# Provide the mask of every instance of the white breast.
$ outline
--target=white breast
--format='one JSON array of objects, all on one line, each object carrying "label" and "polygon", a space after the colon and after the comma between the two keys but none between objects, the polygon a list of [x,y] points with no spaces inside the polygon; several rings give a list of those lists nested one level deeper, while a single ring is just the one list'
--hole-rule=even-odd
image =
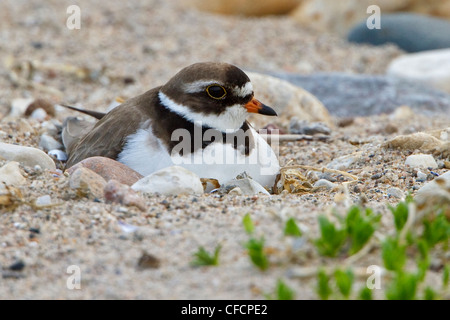
[{"label": "white breast", "polygon": [[263,186],[272,186],[280,168],[278,160],[273,150],[263,138],[252,127],[250,134],[254,136],[255,145],[248,156],[235,149],[231,144],[216,143],[212,143],[203,149],[201,148],[194,153],[186,155],[182,157],[178,154],[170,155],[164,145],[151,133],[151,127],[147,129],[139,129],[135,134],[130,136],[127,141],[123,150],[119,155],[118,160],[145,176],[163,168],[174,165],[179,165],[195,173],[202,178],[213,178],[218,180],[222,185],[245,171],[249,175]]}]

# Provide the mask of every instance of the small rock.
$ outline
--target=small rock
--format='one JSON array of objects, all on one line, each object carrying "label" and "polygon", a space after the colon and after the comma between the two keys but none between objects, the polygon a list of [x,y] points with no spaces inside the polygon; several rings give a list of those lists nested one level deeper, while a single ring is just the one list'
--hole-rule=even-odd
[{"label": "small rock", "polygon": [[25,116],[34,118],[36,119],[37,114],[33,117],[33,113],[37,110],[40,109],[43,110],[38,113],[42,115],[45,114],[44,120],[47,115],[53,117],[55,116],[55,108],[54,104],[47,100],[43,99],[37,99],[28,105],[24,113]]},{"label": "small rock", "polygon": [[381,21],[381,29],[367,29],[367,19],[362,19],[363,21],[357,25],[349,32],[348,37],[349,42],[366,43],[374,45],[384,45],[388,43],[392,43],[407,52],[415,52],[432,50],[450,47],[450,33],[446,31],[450,29],[450,23],[448,20],[419,14],[406,13],[390,14],[386,14],[383,10]]},{"label": "small rock", "polygon": [[143,176],[137,172],[125,165],[119,162],[109,158],[96,156],[85,159],[66,170],[69,174],[81,167],[87,168],[93,171],[101,176],[107,181],[114,179],[123,184],[129,185],[131,186],[139,180],[143,178]]},{"label": "small rock", "polygon": [[18,260],[20,261],[17,261],[12,264],[8,267],[9,270],[14,271],[21,271],[25,268],[25,264],[22,260]]},{"label": "small rock", "polygon": [[323,134],[327,135],[331,133],[331,130],[325,124],[318,122],[309,123],[308,121],[302,120],[297,119],[299,118],[293,117],[290,122],[289,129],[290,133],[295,134],[303,134],[310,135],[319,134]]},{"label": "small rock", "polygon": [[419,182],[423,182],[427,180],[427,174],[424,173],[419,170],[417,173],[417,177],[416,181]]},{"label": "small rock", "polygon": [[417,192],[415,199],[417,205],[420,210],[426,210],[433,207],[439,206],[446,207],[446,214],[448,219],[450,219],[450,171],[447,172],[436,178],[432,181],[426,184],[421,188]]},{"label": "small rock", "polygon": [[316,187],[324,187],[329,190],[335,189],[335,188],[339,186],[325,179],[321,179],[317,181],[316,181],[313,186]]},{"label": "small rock", "polygon": [[241,195],[243,194],[242,190],[238,187],[234,187],[236,188],[231,189],[228,194],[235,195]]},{"label": "small rock", "polygon": [[146,208],[144,200],[128,185],[121,183],[113,179],[108,181],[104,189],[104,195],[106,202],[118,203],[122,205],[129,206],[134,206],[143,211],[145,211]]},{"label": "small rock", "polygon": [[52,202],[50,195],[45,195],[37,198],[35,204],[39,206],[46,206],[51,204]]},{"label": "small rock", "polygon": [[149,175],[141,179],[132,185],[132,189],[146,193],[158,193],[164,195],[196,194],[203,194],[203,187],[199,177],[191,171],[179,166],[172,166],[160,170]]},{"label": "small rock", "polygon": [[45,121],[48,117],[48,116],[45,110],[41,108],[37,108],[39,109],[36,109],[31,113],[30,118],[38,121],[41,122]]},{"label": "small rock", "polygon": [[[390,64],[387,70],[387,74],[404,79],[418,81],[425,85],[429,85],[439,89],[450,93],[450,49],[442,49],[440,50],[434,50],[411,54],[407,54],[394,59]],[[450,46],[450,36],[449,38],[449,48]],[[450,29],[450,22],[449,24],[449,31]]]},{"label": "small rock", "polygon": [[138,262],[137,265],[139,269],[152,269],[159,268],[161,263],[160,259],[153,255],[148,253],[144,252],[141,257],[140,257]]},{"label": "small rock", "polygon": [[432,155],[426,154],[419,154],[415,155],[411,155],[406,158],[405,165],[407,165],[413,168],[423,167],[424,168],[431,168],[436,169],[438,166],[435,160]]},{"label": "small rock", "polygon": [[404,197],[404,192],[400,189],[396,187],[392,187],[388,189],[387,192],[388,197],[394,197],[399,199],[403,199]]},{"label": "small rock", "polygon": [[27,180],[23,176],[21,172],[19,167],[19,163],[14,161],[11,161],[6,164],[0,168],[0,190],[3,186],[3,182],[4,183],[8,186],[12,186],[17,187],[25,184]]},{"label": "small rock", "polygon": [[67,153],[66,153],[63,151],[58,149],[54,149],[49,151],[48,150],[48,155],[54,159],[60,161],[67,161],[68,157]]},{"label": "small rock", "polygon": [[260,193],[267,194],[265,195],[270,195],[270,193],[262,186],[257,182],[252,179],[247,177],[248,178],[238,179],[234,179],[228,182],[228,186],[225,186],[225,188],[234,188],[230,190],[234,190],[237,186],[241,191],[243,195],[256,195]]},{"label": "small rock", "polygon": [[361,152],[355,152],[355,153],[337,158],[330,162],[326,167],[330,169],[341,170],[341,171],[349,169],[351,166],[361,158],[362,154]]},{"label": "small rock", "polygon": [[47,134],[43,133],[40,138],[39,147],[46,151],[52,150],[55,149],[59,149],[63,148],[63,145],[58,141],[51,136]]},{"label": "small rock", "polygon": [[106,185],[106,181],[99,175],[91,170],[83,167],[80,167],[71,174],[69,181],[69,186],[76,191],[79,196],[87,197],[102,198],[104,194],[104,189]]},{"label": "small rock", "polygon": [[18,98],[20,99],[16,99],[12,100],[10,112],[7,116],[13,118],[18,118],[23,116],[26,110],[31,103],[33,103],[34,99],[30,98],[25,98],[27,99]]},{"label": "small rock", "polygon": [[20,163],[25,166],[33,167],[38,164],[41,168],[51,170],[55,170],[56,168],[54,161],[43,151],[35,148],[16,145],[4,143],[0,142],[0,157],[12,161],[16,161]]},{"label": "small rock", "polygon": [[422,132],[412,133],[414,134],[405,135],[401,135],[394,138],[386,142],[381,146],[384,148],[389,148],[405,150],[418,150],[423,153],[429,153],[437,155],[442,155],[445,157],[450,156],[450,141],[442,140],[431,134]]}]

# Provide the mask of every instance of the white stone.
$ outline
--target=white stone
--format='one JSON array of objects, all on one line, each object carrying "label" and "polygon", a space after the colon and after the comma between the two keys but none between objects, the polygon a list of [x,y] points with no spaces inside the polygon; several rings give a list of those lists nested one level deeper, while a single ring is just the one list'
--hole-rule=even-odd
[{"label": "white stone", "polygon": [[132,185],[132,189],[146,193],[157,193],[165,195],[196,194],[203,194],[203,187],[199,177],[191,171],[179,166],[171,166],[155,172],[139,180]]},{"label": "white stone", "polygon": [[43,133],[40,138],[39,147],[46,151],[49,151],[55,149],[60,149],[64,146],[62,144],[51,136],[47,134]]},{"label": "white stone", "polygon": [[227,184],[236,188],[238,187],[241,191],[241,194],[246,195],[256,195],[260,193],[267,195],[271,194],[260,184],[252,179],[248,178],[244,178],[242,179],[234,179],[228,182]]},{"label": "white stone", "polygon": [[48,116],[47,112],[42,108],[37,108],[31,113],[30,118],[41,122],[45,120]]},{"label": "white stone", "polygon": [[337,187],[337,185],[325,179],[321,179],[317,181],[316,181],[313,186],[316,187],[326,187],[326,189],[331,190]]},{"label": "white stone", "polygon": [[33,98],[28,98],[22,99],[24,98],[20,98],[18,99],[14,99],[11,104],[11,107],[10,112],[7,116],[13,118],[18,118],[23,116],[25,112],[28,107],[35,99]]},{"label": "white stone", "polygon": [[390,197],[394,197],[399,199],[403,199],[405,195],[403,191],[400,189],[396,187],[392,187],[387,190],[387,195]]},{"label": "white stone", "polygon": [[68,159],[68,155],[63,151],[58,149],[53,149],[49,151],[48,150],[48,155],[53,158],[60,161],[66,161]]},{"label": "white stone", "polygon": [[43,169],[55,170],[56,168],[54,161],[43,151],[35,148],[4,143],[0,142],[0,158],[3,158],[7,160],[14,161],[18,162],[25,166],[33,167],[36,165],[38,165]]},{"label": "white stone", "polygon": [[21,185],[25,184],[26,181],[25,177],[23,177],[19,167],[19,163],[14,161],[11,161],[6,164],[0,168],[0,190],[3,186],[3,182],[4,183],[8,186],[13,186],[17,187]]},{"label": "white stone", "polygon": [[406,79],[419,81],[426,85],[431,85],[438,89],[448,92],[450,92],[450,49],[440,49],[438,50],[432,50],[409,54],[406,54],[395,59],[391,62],[387,70],[387,74]]},{"label": "white stone", "polygon": [[405,165],[407,165],[413,168],[423,167],[424,168],[429,168],[429,167],[434,169],[438,168],[437,162],[435,160],[432,155],[426,154],[418,154],[414,155],[411,155],[406,158]]},{"label": "white stone", "polygon": [[417,191],[415,198],[417,205],[421,208],[427,209],[433,206],[445,205],[450,206],[450,171],[446,172],[425,185]]},{"label": "white stone", "polygon": [[50,205],[52,202],[50,195],[45,195],[37,198],[35,204],[39,206],[43,206]]},{"label": "white stone", "polygon": [[350,168],[353,164],[361,158],[362,154],[361,152],[357,152],[352,154],[351,154],[340,157],[333,160],[326,166],[328,169],[341,170],[346,170]]}]

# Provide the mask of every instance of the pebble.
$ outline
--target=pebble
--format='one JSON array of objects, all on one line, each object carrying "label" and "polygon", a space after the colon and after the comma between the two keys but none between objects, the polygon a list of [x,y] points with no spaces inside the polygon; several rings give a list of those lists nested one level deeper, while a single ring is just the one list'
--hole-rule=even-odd
[{"label": "pebble", "polygon": [[164,195],[196,194],[203,194],[204,190],[200,179],[196,174],[180,166],[171,166],[155,172],[139,180],[131,186],[133,190],[151,194],[158,193]]},{"label": "pebble", "polygon": [[0,190],[4,187],[3,183],[4,183],[8,186],[12,186],[17,187],[25,184],[26,183],[26,179],[22,174],[19,167],[19,163],[14,161],[11,161],[1,167],[0,170]]},{"label": "pebble", "polygon": [[329,181],[325,179],[321,179],[317,181],[316,181],[313,186],[316,187],[324,187],[329,190],[330,190],[334,189],[338,187],[338,185]]},{"label": "pebble", "polygon": [[[388,67],[387,74],[401,78],[420,82],[421,83],[426,86],[432,86],[437,89],[450,93],[450,49],[443,49],[439,50],[434,50],[400,56],[393,60]],[[449,31],[450,29],[450,22],[449,24]]]},{"label": "pebble", "polygon": [[31,113],[30,118],[38,121],[41,122],[45,121],[48,117],[48,115],[44,109],[40,108],[39,108],[37,109],[36,109]]},{"label": "pebble", "polygon": [[327,135],[331,133],[331,131],[329,127],[322,123],[318,122],[309,123],[308,121],[303,120],[299,120],[299,119],[295,117],[291,119],[289,126],[289,132],[293,134],[304,134],[308,135],[321,134],[325,134]]},{"label": "pebble", "polygon": [[104,188],[104,197],[106,202],[117,203],[127,206],[134,206],[143,211],[147,210],[146,209],[145,202],[129,185],[123,184],[116,180],[113,179],[108,181]]},{"label": "pebble", "polygon": [[137,266],[140,269],[152,269],[159,268],[161,264],[161,263],[160,259],[153,255],[148,253],[144,252],[141,256],[138,261]]},{"label": "pebble", "polygon": [[62,149],[63,147],[63,145],[61,143],[51,136],[45,133],[43,134],[42,134],[40,138],[39,147],[46,151],[54,150],[55,149]]},{"label": "pebble", "polygon": [[58,160],[59,161],[67,161],[68,157],[67,153],[61,150],[57,149],[53,149],[53,150],[48,151],[48,155],[54,159]]},{"label": "pebble", "polygon": [[228,194],[235,195],[242,195],[243,193],[241,189],[239,188],[241,187],[237,187],[233,188],[232,190],[230,190]]},{"label": "pebble", "polygon": [[425,86],[420,83],[386,75],[352,74],[335,72],[329,73],[319,73],[306,75],[302,74],[277,72],[269,74],[288,81],[295,85],[303,88],[319,99],[327,109],[331,115],[342,117],[366,116],[392,112],[400,106],[407,105],[415,112],[429,115],[434,114],[438,115],[447,113],[450,108],[450,94]]},{"label": "pebble", "polygon": [[35,148],[4,143],[0,142],[0,157],[12,161],[16,161],[20,163],[25,166],[33,167],[38,164],[42,169],[55,170],[56,168],[54,161],[43,151]]},{"label": "pebble", "polygon": [[35,100],[32,98],[20,98],[12,100],[11,105],[10,111],[8,115],[8,117],[14,118],[18,118],[23,116],[28,107]]},{"label": "pebble", "polygon": [[228,182],[228,185],[224,187],[227,188],[232,188],[230,192],[236,188],[237,186],[240,190],[242,195],[257,195],[260,193],[267,195],[271,194],[261,185],[257,182],[250,178],[246,177],[247,178],[239,179],[234,179]]},{"label": "pebble", "polygon": [[360,152],[355,152],[355,153],[343,156],[335,159],[328,163],[326,167],[330,169],[340,170],[342,171],[347,170],[356,162],[361,159],[362,153]]},{"label": "pebble", "polygon": [[387,188],[387,193],[388,197],[394,197],[399,199],[403,199],[404,197],[404,192],[400,189],[396,187],[392,187],[388,189]]},{"label": "pebble", "polygon": [[384,148],[391,148],[405,150],[418,150],[423,153],[427,153],[440,154],[446,157],[450,156],[450,146],[449,142],[439,139],[433,135],[428,133],[420,132],[407,135],[401,135],[389,140],[381,145]]},{"label": "pebble", "polygon": [[199,10],[206,11],[218,14],[232,14],[240,16],[244,15],[251,16],[278,15],[287,13],[299,5],[299,0],[266,0],[258,2],[257,6],[253,0],[216,0],[212,1],[196,0],[183,0],[186,4]]},{"label": "pebble", "polygon": [[407,52],[416,52],[423,51],[446,48],[450,48],[450,22],[445,19],[441,19],[424,15],[409,13],[387,14],[382,12],[381,25],[381,29],[367,29],[366,19],[354,27],[348,34],[348,41],[358,43],[366,43],[374,45],[383,45],[388,43],[392,43]]},{"label": "pebble", "polygon": [[450,213],[450,171],[445,172],[445,173],[431,181],[426,184],[418,190],[415,199],[419,209],[426,210],[432,207],[437,206],[447,206],[447,212]]},{"label": "pebble", "polygon": [[437,162],[435,160],[432,155],[426,154],[417,154],[415,155],[411,155],[406,158],[405,165],[409,166],[413,168],[423,167],[424,168],[431,168],[435,169],[438,168]]},{"label": "pebble", "polygon": [[424,173],[419,170],[417,173],[417,176],[416,181],[419,182],[425,182],[427,179],[427,174]]},{"label": "pebble", "polygon": [[96,156],[85,159],[66,170],[70,174],[79,168],[84,167],[89,169],[101,176],[107,181],[114,179],[123,184],[129,185],[131,186],[139,180],[143,178],[143,176],[137,172],[125,165],[119,162],[109,158]]},{"label": "pebble", "polygon": [[99,175],[88,168],[81,167],[70,174],[69,182],[69,186],[76,191],[79,196],[92,198],[91,197],[100,199],[104,196],[104,189],[106,185],[106,181]]},{"label": "pebble", "polygon": [[45,195],[37,198],[35,204],[39,206],[43,206],[50,205],[52,202],[50,195]]}]

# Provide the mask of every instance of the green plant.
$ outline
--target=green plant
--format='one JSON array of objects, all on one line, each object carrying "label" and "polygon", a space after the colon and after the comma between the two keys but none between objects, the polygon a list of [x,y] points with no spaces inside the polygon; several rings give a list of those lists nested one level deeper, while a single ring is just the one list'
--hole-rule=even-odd
[{"label": "green plant", "polygon": [[392,300],[411,300],[415,299],[416,295],[417,288],[419,280],[416,274],[409,273],[401,271],[402,272],[397,272],[391,284],[386,293],[387,299]]},{"label": "green plant", "polygon": [[362,300],[371,300],[373,299],[372,295],[372,291],[374,291],[370,289],[366,286],[364,286],[361,290],[359,294],[359,299]]},{"label": "green plant", "polygon": [[423,222],[424,228],[423,237],[425,241],[426,241],[430,248],[433,247],[440,242],[444,242],[449,239],[450,233],[450,224],[447,220],[446,216],[441,212],[432,220],[424,220]]},{"label": "green plant", "polygon": [[198,251],[194,253],[194,255],[195,259],[191,262],[192,265],[197,266],[214,266],[218,265],[219,261],[219,254],[221,249],[221,245],[220,244],[216,246],[216,247],[213,254],[208,253],[203,247],[199,247]]},{"label": "green plant", "polygon": [[337,269],[334,274],[336,282],[336,285],[341,294],[347,299],[349,298],[351,293],[354,277],[354,275],[351,269],[344,271]]},{"label": "green plant", "polygon": [[424,294],[424,300],[436,300],[437,298],[437,293],[430,287],[428,285],[425,289]]},{"label": "green plant", "polygon": [[259,239],[251,238],[243,245],[247,248],[249,256],[254,265],[258,267],[262,271],[266,270],[269,266],[269,262],[267,257],[264,251],[264,245],[265,241],[263,237]]},{"label": "green plant", "polygon": [[332,290],[329,284],[330,280],[330,278],[323,269],[320,269],[318,273],[317,280],[318,278],[317,287],[317,292],[319,296],[322,300],[328,300],[328,299],[332,293]]},{"label": "green plant", "polygon": [[274,294],[270,295],[266,295],[266,298],[272,300],[294,300],[295,296],[295,292],[287,285],[280,279],[278,279]]},{"label": "green plant", "polygon": [[337,255],[344,244],[346,239],[346,230],[337,228],[326,216],[322,215],[318,217],[319,221],[319,225],[321,236],[320,238],[315,240],[315,244],[320,254],[327,256],[333,257]]},{"label": "green plant", "polygon": [[450,277],[450,264],[446,264],[444,267],[442,279],[444,288],[448,286]]},{"label": "green plant", "polygon": [[254,231],[254,226],[253,222],[249,213],[247,213],[243,218],[242,222],[245,230],[247,234],[251,235]]},{"label": "green plant", "polygon": [[301,237],[302,235],[302,233],[298,226],[293,218],[289,218],[286,222],[284,230],[284,235],[287,236]]},{"label": "green plant", "polygon": [[406,202],[399,202],[396,207],[388,206],[389,209],[392,213],[394,217],[394,222],[396,229],[398,232],[402,230],[407,220],[409,213],[408,207],[408,203]]},{"label": "green plant", "polygon": [[406,254],[406,246],[400,244],[397,238],[387,237],[382,244],[382,258],[386,269],[394,271],[398,271],[402,269],[406,262],[407,257]]},{"label": "green plant", "polygon": [[376,230],[377,225],[380,220],[381,216],[374,214],[372,209],[368,208],[363,213],[361,208],[357,206],[352,206],[348,212],[346,216],[345,222],[346,226],[346,230],[351,242],[349,253],[350,255],[354,254],[360,250],[368,241]]}]

